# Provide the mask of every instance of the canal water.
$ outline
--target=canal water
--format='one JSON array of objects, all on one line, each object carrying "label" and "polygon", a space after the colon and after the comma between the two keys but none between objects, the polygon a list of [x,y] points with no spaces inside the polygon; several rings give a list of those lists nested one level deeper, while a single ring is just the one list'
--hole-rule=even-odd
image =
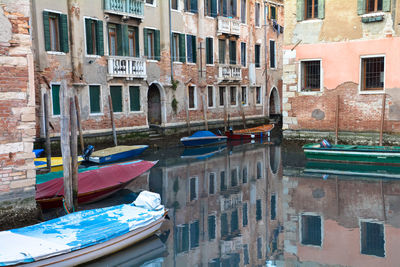
[{"label": "canal water", "polygon": [[150,172],[134,180],[128,187],[112,197],[84,208],[89,208],[131,202],[139,190],[150,190],[160,194],[164,205],[169,209],[169,220],[164,223],[158,237],[153,237],[118,253],[91,263],[86,266],[374,266],[400,266],[400,258],[400,180],[390,179],[400,175],[400,171],[395,168],[383,168],[374,166],[336,165],[307,162],[301,149],[301,145],[277,141],[273,142],[236,143],[208,148],[186,150],[175,141],[165,147],[146,151],[141,158],[160,161]]}]

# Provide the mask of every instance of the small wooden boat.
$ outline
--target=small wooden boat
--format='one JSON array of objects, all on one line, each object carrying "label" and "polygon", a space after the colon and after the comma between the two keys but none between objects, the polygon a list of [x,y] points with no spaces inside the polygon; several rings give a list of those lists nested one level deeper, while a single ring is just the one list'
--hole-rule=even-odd
[{"label": "small wooden boat", "polygon": [[353,164],[338,162],[309,161],[305,165],[304,173],[322,175],[320,176],[327,175],[345,176],[356,177],[383,178],[388,179],[400,179],[400,169],[396,166],[370,165],[372,164]]},{"label": "small wooden boat", "polygon": [[228,138],[228,139],[233,140],[253,139],[264,138],[269,138],[272,130],[274,129],[274,125],[272,124],[266,124],[261,126],[250,128],[239,130],[230,131],[226,131],[225,134]]},{"label": "small wooden boat", "polygon": [[[137,160],[137,161],[117,164],[89,170],[78,174],[78,203],[88,203],[100,200],[112,194],[121,189],[132,180],[144,173],[154,166],[157,162]],[[40,204],[43,209],[52,208],[61,206],[64,195],[64,188],[63,177],[55,178],[46,182],[36,185],[36,193],[35,200]]]},{"label": "small wooden boat", "polygon": [[331,147],[321,147],[321,144],[314,143],[310,143],[303,146],[303,148],[306,158],[310,160],[332,161],[343,162],[363,163],[372,164],[382,164],[395,165],[400,164],[400,147],[391,146],[377,146],[355,145],[331,145]]},{"label": "small wooden boat", "polygon": [[200,159],[198,160],[209,158],[216,154],[221,152],[226,149],[226,144],[222,144],[218,146],[215,146],[199,147],[193,148],[185,148],[181,156],[181,158],[186,159]]},{"label": "small wooden boat", "polygon": [[199,146],[214,145],[219,143],[223,143],[227,141],[227,136],[217,135],[209,131],[197,131],[192,135],[188,137],[184,137],[180,139],[184,146],[190,147],[195,146]]},{"label": "small wooden boat", "polygon": [[[55,172],[62,171],[63,169],[63,161],[62,157],[51,157],[51,172]],[[35,166],[36,170],[41,170],[47,168],[47,158],[35,158],[34,161]],[[79,156],[78,157],[78,165],[83,161],[83,157]]]},{"label": "small wooden boat", "polygon": [[160,196],[155,193],[143,191],[133,203],[91,210],[85,210],[27,227],[0,232],[0,266],[18,265],[29,266],[75,266],[116,252],[154,234],[160,227],[165,218],[167,211],[161,203]]},{"label": "small wooden boat", "polygon": [[96,151],[95,150],[92,154],[87,157],[90,162],[93,162],[99,164],[104,164],[131,158],[141,154],[145,150],[148,148],[148,145],[136,145],[134,146],[120,146],[112,147]]}]

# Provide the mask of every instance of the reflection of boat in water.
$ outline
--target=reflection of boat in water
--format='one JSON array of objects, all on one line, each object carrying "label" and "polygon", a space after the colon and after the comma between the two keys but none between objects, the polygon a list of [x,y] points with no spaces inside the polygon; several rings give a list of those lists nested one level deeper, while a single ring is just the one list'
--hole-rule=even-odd
[{"label": "reflection of boat in water", "polygon": [[333,175],[354,176],[361,176],[368,177],[383,178],[400,179],[400,168],[393,166],[372,165],[364,164],[354,164],[344,163],[328,162],[308,161],[304,170],[305,173],[311,173],[324,175],[329,174]]},{"label": "reflection of boat in water", "polygon": [[226,149],[226,144],[222,144],[218,146],[199,147],[195,148],[185,148],[181,156],[181,158],[190,159],[204,159],[209,158],[218,153]]},{"label": "reflection of boat in water", "polygon": [[156,235],[155,235],[143,241],[123,250],[90,263],[84,265],[85,267],[98,266],[106,266],[110,267],[115,266],[141,266],[150,261],[157,261],[161,262],[164,260],[161,258],[166,251],[166,247]]}]

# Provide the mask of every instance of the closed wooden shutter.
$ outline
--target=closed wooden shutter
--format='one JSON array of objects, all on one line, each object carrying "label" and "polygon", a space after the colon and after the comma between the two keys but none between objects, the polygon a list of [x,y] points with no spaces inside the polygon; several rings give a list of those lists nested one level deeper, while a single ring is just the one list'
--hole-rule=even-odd
[{"label": "closed wooden shutter", "polygon": [[305,14],[305,0],[297,0],[297,9],[296,13],[297,21],[301,21],[304,20]]},{"label": "closed wooden shutter", "polygon": [[234,41],[230,41],[229,44],[229,52],[230,64],[236,64],[236,42]]},{"label": "closed wooden shutter", "polygon": [[96,42],[97,54],[101,56],[105,55],[104,54],[104,42],[103,25],[103,21],[99,20],[97,20],[96,35]]},{"label": "closed wooden shutter", "polygon": [[135,35],[135,54],[136,52],[135,56],[137,57],[140,57],[140,48],[139,35],[139,31],[138,27],[134,27]]},{"label": "closed wooden shutter", "polygon": [[383,5],[382,10],[385,12],[389,12],[391,9],[391,0],[383,0]]},{"label": "closed wooden shutter", "polygon": [[154,33],[155,33],[154,36],[155,34],[154,42],[155,42],[154,46],[155,54],[155,58],[156,60],[160,60],[160,32],[159,30],[155,30]]},{"label": "closed wooden shutter", "polygon": [[98,85],[92,85],[90,86],[89,86],[90,104],[90,113],[99,113],[101,112],[100,99],[100,86]]},{"label": "closed wooden shutter", "polygon": [[227,8],[228,10],[227,5],[227,0],[223,0],[223,8],[222,15],[226,17],[227,17]]},{"label": "closed wooden shutter", "polygon": [[237,0],[231,0],[232,2],[232,17],[236,17],[237,15]]},{"label": "closed wooden shutter", "polygon": [[91,28],[92,20],[90,19],[85,19],[85,23],[86,37],[86,43],[87,53],[88,55],[92,55],[93,53],[93,48],[92,31],[92,26]]},{"label": "closed wooden shutter", "polygon": [[60,31],[60,48],[62,52],[67,53],[69,52],[68,37],[68,19],[66,14],[60,14],[60,27],[59,25]]},{"label": "closed wooden shutter", "polygon": [[213,39],[211,38],[206,38],[206,64],[213,64]]},{"label": "closed wooden shutter", "polygon": [[358,15],[362,15],[365,14],[366,10],[366,4],[365,0],[357,0],[357,13]]},{"label": "closed wooden shutter", "polygon": [[60,85],[52,85],[52,97],[53,115],[60,115],[60,100],[59,96],[60,92]]},{"label": "closed wooden shutter", "polygon": [[213,17],[217,17],[218,12],[217,11],[217,0],[211,0],[211,16]]},{"label": "closed wooden shutter", "polygon": [[43,11],[43,23],[44,31],[45,49],[46,51],[50,51],[51,49],[50,38],[50,34],[49,17],[49,12],[45,11]]},{"label": "closed wooden shutter", "polygon": [[121,56],[125,55],[124,54],[124,52],[123,48],[124,48],[123,44],[123,40],[122,25],[118,24],[116,24],[117,43],[117,48],[116,55]]},{"label": "closed wooden shutter", "polygon": [[129,56],[129,38],[128,25],[123,24],[121,28],[122,30],[121,37],[122,35],[122,55],[125,56]]},{"label": "closed wooden shutter", "polygon": [[122,87],[120,86],[110,86],[110,96],[111,94],[113,108],[113,112],[122,112],[123,109],[122,108],[123,103],[122,102]]},{"label": "closed wooden shutter", "polygon": [[199,0],[191,0],[191,5],[190,9],[191,7],[191,12],[196,13],[198,12],[198,5],[197,1]]},{"label": "closed wooden shutter", "polygon": [[148,35],[147,37],[148,33],[148,29],[144,28],[143,30],[144,48],[144,54],[147,58],[148,54]]},{"label": "closed wooden shutter", "polygon": [[192,52],[193,52],[192,46],[192,42],[191,35],[187,35],[187,61],[191,63],[193,62],[193,56]]},{"label": "closed wooden shutter", "polygon": [[186,62],[185,44],[185,35],[183,34],[179,34],[179,61],[183,63]]},{"label": "closed wooden shutter", "polygon": [[138,86],[131,86],[129,87],[130,99],[130,110],[133,111],[140,111],[140,87]]},{"label": "closed wooden shutter", "polygon": [[193,61],[191,62],[196,63],[197,61],[197,55],[196,36],[191,36],[192,46],[192,51]]},{"label": "closed wooden shutter", "polygon": [[318,18],[320,19],[324,19],[325,15],[325,0],[319,0],[318,3]]}]

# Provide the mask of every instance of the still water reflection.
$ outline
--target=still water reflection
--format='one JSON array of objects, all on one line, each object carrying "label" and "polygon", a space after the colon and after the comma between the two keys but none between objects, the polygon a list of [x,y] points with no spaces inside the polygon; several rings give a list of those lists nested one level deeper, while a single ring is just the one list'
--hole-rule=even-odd
[{"label": "still water reflection", "polygon": [[[300,147],[292,144],[274,145],[258,143],[242,144],[238,143],[197,152],[184,150],[178,147],[145,152],[144,159],[161,160],[149,174],[139,178],[131,187],[136,190],[143,189],[157,192],[161,195],[163,203],[169,210],[170,220],[163,224],[161,238],[153,238],[110,257],[100,260],[92,265],[123,266],[318,266],[322,265],[355,266],[400,266],[400,253],[396,253],[400,244],[400,181],[387,179],[394,170],[368,168],[368,175],[357,171],[357,166],[307,165]],[[341,171],[335,173],[335,167]]]}]

